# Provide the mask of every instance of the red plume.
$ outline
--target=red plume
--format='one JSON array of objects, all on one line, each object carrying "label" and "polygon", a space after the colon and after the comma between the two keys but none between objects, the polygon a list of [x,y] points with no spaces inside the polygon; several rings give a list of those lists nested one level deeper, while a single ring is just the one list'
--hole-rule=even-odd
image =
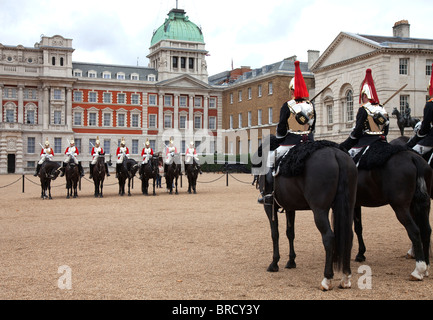
[{"label": "red plume", "polygon": [[433,95],[433,65],[432,63],[431,77],[429,87],[429,94],[431,98]]},{"label": "red plume", "polygon": [[302,74],[300,68],[300,63],[299,61],[295,61],[295,84],[294,95],[294,99],[299,99],[306,98],[310,97]]},{"label": "red plume", "polygon": [[379,102],[379,98],[378,98],[374,83],[372,76],[372,71],[371,69],[367,69],[365,78],[361,86],[361,92],[359,100],[359,103],[361,103],[362,99],[362,91],[364,87],[364,86],[366,83],[369,87],[371,96],[369,97],[370,103],[374,104],[378,104]]}]

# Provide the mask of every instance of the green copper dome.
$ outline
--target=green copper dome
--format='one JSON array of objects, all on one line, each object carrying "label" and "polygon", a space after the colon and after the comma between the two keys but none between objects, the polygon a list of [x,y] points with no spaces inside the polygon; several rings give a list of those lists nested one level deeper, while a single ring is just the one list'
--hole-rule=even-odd
[{"label": "green copper dome", "polygon": [[151,47],[160,41],[168,39],[190,41],[204,43],[204,39],[201,30],[197,25],[190,21],[188,17],[185,15],[185,11],[181,9],[172,9],[169,13],[167,18],[162,26],[157,29],[154,33],[151,42]]}]

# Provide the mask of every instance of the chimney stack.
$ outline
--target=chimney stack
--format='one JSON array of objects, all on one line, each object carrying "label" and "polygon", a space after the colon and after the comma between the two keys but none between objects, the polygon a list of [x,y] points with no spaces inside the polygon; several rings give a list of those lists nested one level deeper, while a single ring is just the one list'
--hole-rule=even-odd
[{"label": "chimney stack", "polygon": [[394,37],[405,38],[409,38],[410,36],[410,25],[408,21],[409,20],[400,20],[394,24],[393,31],[393,35]]},{"label": "chimney stack", "polygon": [[311,68],[316,62],[319,58],[320,54],[320,51],[316,50],[308,50],[308,67],[311,71]]}]

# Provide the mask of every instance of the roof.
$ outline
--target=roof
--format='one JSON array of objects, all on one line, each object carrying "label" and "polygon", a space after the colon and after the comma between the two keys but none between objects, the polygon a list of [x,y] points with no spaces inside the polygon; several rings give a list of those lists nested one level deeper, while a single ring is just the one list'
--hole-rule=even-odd
[{"label": "roof", "polygon": [[83,76],[86,77],[89,71],[96,71],[97,74],[97,78],[102,78],[102,73],[107,71],[111,73],[113,80],[115,75],[118,73],[125,73],[125,79],[127,80],[131,79],[131,74],[138,74],[139,80],[144,81],[148,80],[148,75],[155,75],[157,79],[158,72],[155,69],[146,67],[136,66],[109,65],[107,64],[85,63],[83,62],[73,62],[73,70],[79,69],[83,72]]},{"label": "roof", "polygon": [[169,13],[163,25],[160,26],[154,33],[151,42],[151,46],[163,40],[167,40],[167,39],[188,41],[204,43],[204,38],[201,29],[197,25],[190,21],[186,14],[185,10],[179,9],[172,9]]}]

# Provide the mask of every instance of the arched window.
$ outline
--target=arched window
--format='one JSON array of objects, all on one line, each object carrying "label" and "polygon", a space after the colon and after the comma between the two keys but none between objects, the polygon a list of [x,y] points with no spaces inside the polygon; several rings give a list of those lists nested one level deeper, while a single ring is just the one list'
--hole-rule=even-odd
[{"label": "arched window", "polygon": [[346,94],[346,107],[347,121],[353,121],[354,119],[353,99],[353,94],[352,90],[348,90]]},{"label": "arched window", "polygon": [[52,65],[55,66],[56,64],[56,58],[54,57],[52,57]]},{"label": "arched window", "polygon": [[64,59],[62,56],[60,59],[60,65],[63,66],[64,64]]}]

